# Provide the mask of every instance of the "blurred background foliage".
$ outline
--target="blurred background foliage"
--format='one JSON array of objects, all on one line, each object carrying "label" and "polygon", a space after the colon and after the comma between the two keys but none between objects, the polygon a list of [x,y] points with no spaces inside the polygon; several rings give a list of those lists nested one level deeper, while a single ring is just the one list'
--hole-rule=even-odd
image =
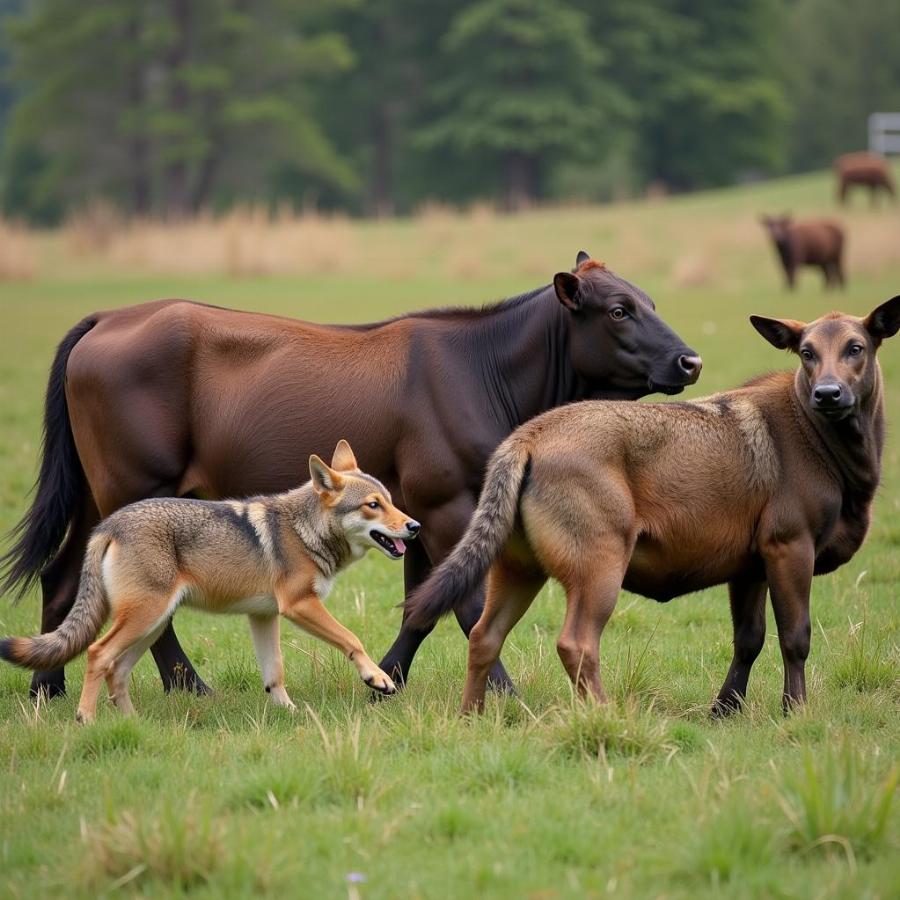
[{"label": "blurred background foliage", "polygon": [[4,36],[0,48],[0,201],[6,216],[48,226],[98,198],[134,215],[176,217],[251,202],[379,215],[408,212],[427,204],[487,201],[514,209],[536,201],[620,199],[650,190],[683,191],[821,167],[841,152],[866,146],[866,116],[873,110],[900,110],[900,4],[866,0],[560,0],[80,0],[0,0]]}]

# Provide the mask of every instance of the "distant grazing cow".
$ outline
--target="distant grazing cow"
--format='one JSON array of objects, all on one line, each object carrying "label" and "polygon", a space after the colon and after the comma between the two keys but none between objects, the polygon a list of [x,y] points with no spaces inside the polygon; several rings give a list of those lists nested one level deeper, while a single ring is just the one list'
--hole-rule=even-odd
[{"label": "distant grazing cow", "polygon": [[838,198],[842,206],[846,204],[848,191],[851,186],[863,186],[869,188],[872,206],[876,203],[879,189],[884,190],[892,199],[896,199],[894,180],[887,160],[879,154],[866,151],[845,154],[836,158],[834,162],[834,167],[838,180]]},{"label": "distant grazing cow", "polygon": [[844,237],[843,229],[836,222],[825,220],[794,221],[790,215],[776,216],[762,216],[761,221],[770,234],[785,272],[788,287],[793,290],[796,280],[796,270],[803,265],[820,267],[824,275],[825,287],[843,286],[845,281],[842,264]]}]

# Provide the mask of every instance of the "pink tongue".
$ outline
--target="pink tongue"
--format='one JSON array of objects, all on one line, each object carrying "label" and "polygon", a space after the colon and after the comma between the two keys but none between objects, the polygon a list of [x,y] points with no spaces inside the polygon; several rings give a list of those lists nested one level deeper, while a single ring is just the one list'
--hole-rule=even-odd
[{"label": "pink tongue", "polygon": [[406,547],[404,541],[398,538],[392,538],[397,551],[401,554],[405,553]]}]

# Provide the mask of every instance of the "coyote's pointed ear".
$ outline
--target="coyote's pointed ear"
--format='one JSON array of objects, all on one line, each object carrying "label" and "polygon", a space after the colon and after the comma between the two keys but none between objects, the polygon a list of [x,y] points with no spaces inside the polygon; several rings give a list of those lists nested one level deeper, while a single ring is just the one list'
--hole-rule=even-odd
[{"label": "coyote's pointed ear", "polygon": [[557,297],[564,306],[571,310],[576,310],[580,308],[581,304],[580,296],[581,288],[581,280],[577,275],[567,272],[559,272],[554,277],[553,284]]},{"label": "coyote's pointed ear", "polygon": [[900,329],[900,294],[880,305],[863,320],[864,325],[877,345],[884,339],[894,336]]},{"label": "coyote's pointed ear", "polygon": [[352,471],[358,469],[357,461],[348,442],[342,439],[337,444],[334,452],[331,464],[331,468],[336,471]]},{"label": "coyote's pointed ear", "polygon": [[309,468],[312,484],[316,492],[321,495],[335,492],[342,487],[343,481],[340,475],[321,460],[317,455],[312,454],[309,460]]},{"label": "coyote's pointed ear", "polygon": [[798,348],[802,333],[806,326],[806,323],[788,319],[775,319],[752,315],[749,320],[756,330],[770,343],[778,349],[786,349],[796,352]]},{"label": "coyote's pointed ear", "polygon": [[580,266],[591,259],[590,255],[584,250],[580,250],[577,255],[576,260],[576,268]]}]

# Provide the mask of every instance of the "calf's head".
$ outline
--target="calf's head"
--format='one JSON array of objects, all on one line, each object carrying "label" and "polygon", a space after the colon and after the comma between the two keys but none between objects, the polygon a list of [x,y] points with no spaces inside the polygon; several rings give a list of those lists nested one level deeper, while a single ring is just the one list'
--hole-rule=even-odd
[{"label": "calf's head", "polygon": [[703,360],[655,313],[655,304],[644,291],[613,273],[602,263],[593,260],[583,251],[578,254],[575,271],[558,273],[553,282],[558,299],[569,311],[571,322],[569,346],[570,362],[576,373],[590,385],[597,385],[593,395],[598,397],[635,399],[655,391],[676,395],[699,378]]},{"label": "calf's head", "polygon": [[764,338],[779,349],[787,349],[799,355],[801,363],[796,382],[799,394],[813,413],[834,421],[854,415],[871,396],[877,384],[878,370],[875,355],[882,341],[900,331],[900,294],[882,304],[865,317],[861,318],[834,312],[809,323],[786,319],[773,319],[751,315],[751,323]]}]

